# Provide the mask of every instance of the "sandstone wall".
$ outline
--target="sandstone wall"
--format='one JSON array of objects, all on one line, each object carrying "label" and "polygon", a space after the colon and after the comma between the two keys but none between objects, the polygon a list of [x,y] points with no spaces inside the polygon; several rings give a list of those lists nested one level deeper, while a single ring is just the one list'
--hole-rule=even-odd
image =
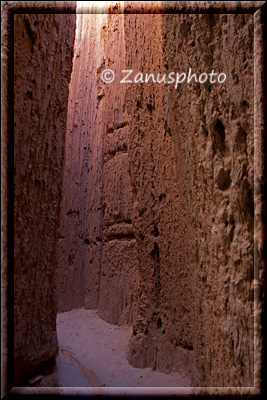
[{"label": "sandstone wall", "polygon": [[59,311],[65,311],[83,306],[90,309],[98,308],[99,314],[105,320],[112,323],[127,324],[133,320],[138,276],[136,269],[137,260],[136,253],[136,245],[131,218],[132,210],[132,197],[129,173],[128,144],[128,118],[125,106],[125,88],[120,85],[107,87],[101,79],[101,73],[106,68],[114,68],[118,71],[124,68],[125,59],[123,15],[109,15],[104,13],[91,15],[87,13],[95,11],[94,6],[87,8],[85,4],[80,10],[86,14],[78,14],[75,47],[75,53],[69,98],[63,197],[61,216],[60,238],[58,247],[59,265]]},{"label": "sandstone wall", "polygon": [[103,161],[104,157],[103,153],[104,135],[106,123],[105,118],[105,90],[104,85],[100,79],[100,71],[105,62],[103,37],[106,15],[100,15],[78,14],[75,47],[75,52],[68,105],[68,114],[66,138],[64,178],[63,187],[63,200],[61,210],[60,237],[58,248],[59,264],[59,277],[58,281],[59,295],[59,311],[65,311],[83,306],[95,309],[98,304],[99,285],[102,250],[102,224],[103,216],[102,207]]},{"label": "sandstone wall", "polygon": [[[167,371],[183,369],[184,371],[194,369],[193,350],[194,299],[193,295],[194,285],[193,251],[194,243],[190,215],[191,211],[188,193],[190,186],[187,167],[184,161],[185,156],[179,146],[177,128],[171,123],[177,114],[169,99],[170,93],[161,85],[151,83],[128,85],[127,92],[126,105],[131,118],[129,127],[130,135],[130,174],[134,195],[133,225],[138,245],[138,260],[140,279],[138,302],[138,316],[133,325],[133,338],[130,345],[128,357],[132,365],[140,367],[151,366],[158,369]],[[125,26],[127,69],[146,72],[165,70],[163,55],[164,47],[163,41],[164,35],[162,23],[165,19],[160,15],[137,15],[125,16]]]},{"label": "sandstone wall", "polygon": [[[194,357],[197,361],[197,374],[192,374],[202,386],[252,385],[254,376],[253,359],[253,290],[258,276],[254,277],[253,244],[253,16],[198,16],[162,15],[161,38],[156,36],[156,21],[147,28],[153,16],[138,16],[125,17],[125,24],[131,33],[135,28],[137,32],[136,47],[138,55],[134,57],[130,33],[125,37],[129,69],[136,66],[138,71],[157,68],[153,63],[161,50],[152,48],[162,42],[162,62],[158,61],[158,68],[162,67],[169,71],[187,71],[190,66],[201,73],[212,68],[220,72],[225,72],[228,78],[225,85],[180,84],[176,91],[168,86],[163,93],[151,87],[135,87],[137,93],[133,94],[130,87],[127,105],[134,117],[130,124],[131,130],[130,175],[137,192],[136,214],[134,218],[134,225],[141,236],[138,249],[141,275],[140,283],[138,317],[134,324],[134,336],[130,345],[129,360],[136,366],[152,366],[167,370],[179,368],[180,361],[194,372]],[[194,349],[194,356],[189,352]]]},{"label": "sandstone wall", "polygon": [[[132,217],[133,201],[133,196],[129,170],[129,117],[125,105],[126,85],[121,85],[117,78],[113,84],[107,85],[106,98],[106,126],[104,140],[103,198],[103,247],[98,312],[100,317],[111,323],[120,324],[126,324],[134,321],[135,315],[138,280],[137,257],[137,249]],[[106,68],[112,68],[118,76],[121,70],[125,69],[125,48],[124,19],[122,15],[108,15],[105,39]]]},{"label": "sandstone wall", "polygon": [[46,15],[38,14],[18,14],[14,16],[14,330],[14,365],[15,383],[56,355],[57,351],[56,319],[57,307],[56,274],[57,269],[56,256],[56,247],[58,232],[60,199],[62,195],[62,183],[68,88],[71,73],[75,24],[75,15],[59,15],[51,13]]},{"label": "sandstone wall", "polygon": [[203,385],[232,386],[253,385],[253,359],[254,355],[253,338],[253,288],[258,276],[254,276],[253,221],[253,170],[254,166],[253,107],[253,15],[188,15],[186,16],[163,16],[164,52],[164,60],[170,70],[186,71],[189,66],[201,72],[212,68],[216,71],[226,73],[227,79],[224,84],[204,84],[182,85],[168,96],[169,108],[176,110],[175,114],[170,113],[170,127],[176,134],[175,148],[180,147],[187,170],[191,216],[190,226],[194,233],[195,243],[191,242],[194,259],[193,266],[195,274],[194,291],[195,317],[194,322],[194,347],[200,381]]}]

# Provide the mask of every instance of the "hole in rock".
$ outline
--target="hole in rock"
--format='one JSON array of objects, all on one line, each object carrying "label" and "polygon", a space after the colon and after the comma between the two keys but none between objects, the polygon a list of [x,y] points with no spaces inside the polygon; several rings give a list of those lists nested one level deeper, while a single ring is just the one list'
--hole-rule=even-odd
[{"label": "hole in rock", "polygon": [[221,119],[217,119],[217,121],[214,130],[215,147],[216,151],[220,151],[222,155],[223,156],[224,156],[227,150],[226,144],[225,141],[226,138],[225,133],[225,128],[223,124],[220,120]]}]

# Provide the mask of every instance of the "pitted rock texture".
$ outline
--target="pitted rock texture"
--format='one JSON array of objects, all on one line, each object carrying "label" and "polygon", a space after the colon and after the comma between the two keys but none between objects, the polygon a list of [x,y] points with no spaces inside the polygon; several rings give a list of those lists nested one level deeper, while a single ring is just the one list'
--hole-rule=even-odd
[{"label": "pitted rock texture", "polygon": [[14,16],[14,329],[14,367],[15,383],[51,358],[55,357],[57,350],[56,319],[57,309],[56,274],[56,245],[58,237],[59,209],[62,188],[64,145],[67,112],[68,86],[71,74],[75,24],[75,15],[39,14],[19,14]]},{"label": "pitted rock texture", "polygon": [[[103,247],[99,296],[98,313],[100,317],[111,323],[126,324],[133,322],[136,316],[136,303],[138,282],[139,276],[138,272],[137,245],[132,219],[133,211],[133,196],[129,170],[129,155],[128,151],[129,143],[128,116],[125,101],[126,86],[120,84],[118,80],[113,85],[107,87],[105,100],[106,104],[106,130],[104,140],[103,196]],[[120,71],[125,69],[124,20],[122,15],[108,15],[105,39],[105,57],[107,61],[105,67]]]},{"label": "pitted rock texture", "polygon": [[[175,94],[174,90],[168,94],[168,109],[176,109],[175,113],[169,113],[171,130],[175,133],[174,138],[182,153],[188,180],[187,198],[190,204],[191,213],[190,230],[195,241],[192,245],[194,276],[194,348],[200,385],[235,386],[253,385],[254,373],[253,359],[254,355],[253,298],[254,279],[259,279],[254,273],[254,259],[253,236],[254,232],[253,197],[254,142],[253,129],[253,15],[222,15],[170,16],[165,15],[163,19],[164,45],[164,62],[170,70],[186,71],[189,66],[201,72],[213,69],[226,74],[228,80],[223,84],[193,84],[181,85]],[[171,45],[171,38],[176,43],[175,47]]]},{"label": "pitted rock texture", "polygon": [[[125,24],[130,33],[125,35],[129,69],[133,64],[137,71],[152,69],[156,58],[152,48],[162,42],[162,59],[154,68],[170,71],[187,72],[190,65],[199,73],[213,69],[227,74],[227,82],[222,85],[211,85],[198,83],[179,85],[177,90],[167,86],[161,95],[159,89],[135,86],[136,95],[130,86],[126,103],[133,118],[130,122],[130,174],[137,197],[136,208],[139,212],[133,219],[137,237],[141,237],[138,248],[138,253],[143,262],[140,266],[141,272],[138,317],[134,324],[134,335],[130,345],[129,360],[136,366],[152,365],[167,370],[178,367],[184,351],[194,350],[194,357],[189,363],[191,371],[195,371],[194,360],[198,369],[193,378],[201,385],[234,386],[251,385],[253,381],[253,291],[254,268],[253,257],[253,16],[179,15],[162,15],[159,39],[145,20],[154,16],[126,16]],[[138,60],[131,55],[132,43],[127,41],[133,28],[137,26]]]},{"label": "pitted rock texture", "polygon": [[[184,161],[184,156],[178,142],[179,138],[176,127],[171,124],[171,119],[177,113],[169,102],[169,92],[165,93],[164,85],[149,83],[128,85],[126,101],[128,112],[132,117],[129,124],[130,140],[129,152],[130,156],[130,174],[134,197],[133,224],[138,246],[138,260],[140,279],[138,302],[138,315],[133,326],[133,336],[129,349],[128,358],[133,365],[139,367],[150,366],[157,369],[168,371],[180,369],[194,370],[193,344],[194,314],[194,268],[193,249],[195,244],[191,223],[191,208],[188,193],[190,188],[187,167]],[[164,70],[163,48],[163,17],[159,15],[136,15],[124,16],[127,63],[127,69],[148,72]],[[135,40],[133,46],[131,33],[135,31]],[[137,48],[137,57],[134,55]]]},{"label": "pitted rock texture", "polygon": [[59,292],[59,311],[65,311],[83,306],[88,309],[98,308],[99,316],[111,323],[127,324],[133,321],[137,296],[136,291],[138,278],[136,248],[136,241],[131,220],[132,214],[132,196],[129,172],[128,139],[128,122],[124,99],[126,88],[118,84],[108,89],[101,79],[101,74],[104,69],[114,66],[119,70],[124,69],[125,59],[123,20],[122,15],[102,15],[78,14],[73,71],[70,87],[64,180],[60,235],[58,250],[60,263],[58,284]]}]

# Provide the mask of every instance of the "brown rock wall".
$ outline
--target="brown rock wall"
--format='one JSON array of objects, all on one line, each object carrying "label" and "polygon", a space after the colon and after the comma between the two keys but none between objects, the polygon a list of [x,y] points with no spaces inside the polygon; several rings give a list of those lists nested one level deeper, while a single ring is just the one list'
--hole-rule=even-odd
[{"label": "brown rock wall", "polygon": [[63,186],[63,200],[61,210],[61,222],[60,231],[61,237],[58,248],[59,260],[59,278],[58,282],[59,294],[59,308],[60,312],[84,306],[88,308],[96,308],[98,304],[99,278],[101,265],[102,243],[102,218],[103,153],[104,133],[106,124],[105,119],[104,85],[99,77],[100,70],[104,60],[103,25],[106,19],[105,15],[99,15],[78,14],[75,47],[75,51],[68,106],[68,116],[66,138],[64,179]]},{"label": "brown rock wall", "polygon": [[[170,123],[171,115],[175,113],[168,102],[169,92],[165,93],[163,85],[149,83],[128,85],[126,101],[128,112],[132,117],[129,124],[129,135],[130,175],[133,188],[134,198],[133,224],[138,246],[138,259],[140,279],[138,302],[138,315],[133,328],[134,335],[130,345],[128,357],[133,366],[149,366],[168,371],[186,367],[193,368],[193,327],[194,315],[193,286],[192,249],[194,242],[191,236],[192,230],[190,223],[190,209],[187,197],[189,186],[184,156],[177,142],[177,133]],[[127,69],[133,69],[137,72],[158,72],[163,70],[163,46],[162,15],[125,15],[125,26]]]},{"label": "brown rock wall", "polygon": [[[115,66],[118,71],[124,68],[125,59],[123,15],[100,15],[80,14],[77,18],[77,25],[73,71],[70,88],[66,145],[66,154],[63,197],[61,212],[61,237],[58,247],[60,263],[58,284],[59,290],[59,310],[63,311],[84,306],[89,309],[98,307],[99,315],[104,319],[113,323],[128,323],[132,321],[134,313],[132,308],[137,278],[136,267],[136,243],[131,220],[132,208],[132,197],[129,173],[128,140],[128,120],[124,99],[126,89],[117,83],[116,87],[108,87],[100,80],[103,69]],[[111,295],[116,296],[115,300],[111,302]],[[129,254],[124,256],[126,249]]]},{"label": "brown rock wall", "polygon": [[[176,145],[181,149],[189,183],[187,194],[191,211],[191,224],[196,242],[192,242],[195,278],[194,287],[195,316],[194,327],[194,346],[200,380],[200,384],[223,386],[231,382],[232,386],[250,385],[253,381],[253,295],[252,287],[254,278],[253,242],[253,148],[253,17],[248,15],[202,15],[188,16],[163,16],[164,47],[164,60],[170,70],[187,71],[189,66],[200,72],[213,70],[226,73],[227,79],[224,84],[191,84],[180,85],[176,93],[172,91],[168,97],[169,107],[176,110],[175,114],[170,113],[170,127],[176,134]],[[171,45],[172,39],[176,46]]]},{"label": "brown rock wall", "polygon": [[66,15],[16,14],[14,18],[14,329],[14,373],[16,382],[57,354],[56,318],[57,308],[56,277],[56,244],[58,236],[59,208],[62,186],[62,181],[68,88],[71,73],[75,22],[75,15]]},{"label": "brown rock wall", "polygon": [[[136,241],[132,224],[132,211],[133,201],[129,170],[129,159],[128,148],[129,144],[128,117],[125,101],[126,86],[120,84],[117,78],[112,84],[107,85],[106,98],[106,129],[104,141],[103,195],[103,247],[98,312],[100,317],[111,323],[126,324],[132,322],[135,316],[136,294],[136,284],[138,280],[136,253]],[[124,17],[120,15],[109,15],[107,21],[105,40],[106,68],[112,68],[117,75],[125,68],[125,48]],[[120,5],[117,11],[120,11]]]}]

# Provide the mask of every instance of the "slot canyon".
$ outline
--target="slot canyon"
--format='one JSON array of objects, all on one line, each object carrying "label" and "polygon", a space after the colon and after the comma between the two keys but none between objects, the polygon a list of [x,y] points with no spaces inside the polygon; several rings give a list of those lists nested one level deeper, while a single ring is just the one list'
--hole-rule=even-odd
[{"label": "slot canyon", "polygon": [[[14,231],[14,350],[14,377],[13,386],[29,386],[29,376],[43,375],[43,386],[57,386],[56,358],[59,352],[57,320],[78,310],[81,316],[91,312],[103,323],[130,331],[125,354],[126,362],[134,368],[147,369],[166,374],[181,373],[188,377],[189,386],[199,388],[254,388],[259,386],[259,329],[261,273],[260,179],[261,173],[260,136],[260,107],[255,106],[255,90],[260,87],[260,76],[255,75],[255,61],[260,65],[262,56],[255,43],[262,2],[242,2],[254,12],[237,12],[235,2],[160,2],[9,2],[16,11],[13,17],[14,77],[11,83],[14,87],[13,121],[6,121],[7,130],[13,122],[13,135],[6,146],[14,146],[14,155],[4,160],[13,163]],[[188,73],[189,67],[196,76],[205,72],[225,73],[225,82],[202,82],[196,78],[175,85],[150,81],[121,83],[125,71],[132,71],[131,80],[139,73],[170,72]],[[115,77],[112,83],[103,82],[103,72],[108,69],[114,71]],[[4,261],[12,264],[12,256],[4,251]],[[9,346],[1,359],[8,364]],[[11,61],[2,67],[7,76]],[[216,7],[214,12],[201,12],[212,6]],[[4,327],[10,324],[6,316]]]}]

